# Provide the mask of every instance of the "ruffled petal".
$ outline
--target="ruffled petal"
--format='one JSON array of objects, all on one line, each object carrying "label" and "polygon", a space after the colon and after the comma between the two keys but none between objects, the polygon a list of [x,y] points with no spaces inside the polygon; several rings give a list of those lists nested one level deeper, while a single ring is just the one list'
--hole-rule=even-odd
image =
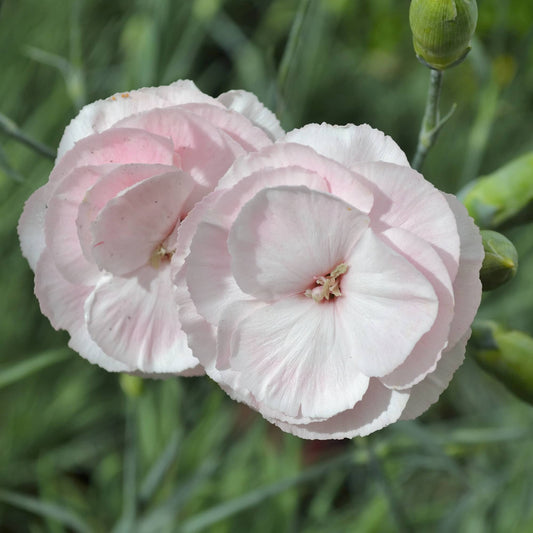
[{"label": "ruffled petal", "polygon": [[86,191],[110,170],[106,165],[96,167],[88,166],[77,168],[57,186],[53,196],[49,201],[45,219],[45,228],[46,242],[58,269],[67,280],[76,284],[94,285],[101,274],[95,264],[87,260],[84,254],[79,240],[76,222],[79,208],[84,198]]},{"label": "ruffled petal", "polygon": [[409,392],[392,390],[385,387],[376,379],[371,379],[367,390],[361,401],[351,408],[323,421],[309,423],[300,425],[287,423],[271,418],[266,418],[283,430],[301,438],[322,440],[352,438],[359,436],[365,436],[382,428],[398,420],[409,399]]},{"label": "ruffled petal", "polygon": [[345,335],[338,333],[337,310],[334,305],[321,305],[306,297],[292,297],[260,308],[239,323],[238,329],[231,339],[230,367],[240,373],[239,384],[252,393],[259,406],[263,405],[290,416],[301,416],[315,418],[329,417],[352,406],[361,399],[368,385],[368,378],[359,372],[352,348]]},{"label": "ruffled petal", "polygon": [[431,282],[439,301],[438,315],[431,329],[418,342],[404,363],[387,375],[381,378],[382,383],[389,387],[396,388],[408,388],[420,381],[430,372],[434,370],[443,349],[447,346],[450,327],[454,311],[454,297],[452,284],[445,266],[433,247],[421,239],[408,232],[399,228],[392,228],[382,233],[381,237],[390,247],[400,253],[412,264]]},{"label": "ruffled petal", "polygon": [[408,231],[428,242],[436,249],[447,268],[451,279],[455,279],[458,268],[460,252],[460,241],[455,217],[441,192],[428,182],[417,172],[411,168],[380,162],[378,163],[358,163],[354,168],[364,179],[366,184],[374,193],[374,203],[370,215],[372,227],[380,232],[392,227],[397,227]]},{"label": "ruffled petal", "polygon": [[244,206],[232,227],[227,245],[232,258],[232,271],[236,281],[243,291],[261,300],[272,301],[287,295],[302,293],[313,286],[316,278],[327,275],[346,259],[355,244],[369,224],[369,218],[350,205],[336,197],[304,187],[282,187],[264,189]]},{"label": "ruffled petal", "polygon": [[340,285],[342,296],[336,299],[334,303],[337,310],[336,328],[342,328],[350,337],[351,352],[361,372],[370,377],[378,377],[385,376],[404,362],[420,339],[432,326],[437,316],[439,303],[432,285],[412,264],[381,241],[369,228],[357,242],[351,254],[347,256],[345,262],[349,268],[342,278]]},{"label": "ruffled petal", "polygon": [[417,384],[412,388],[408,403],[401,417],[402,420],[409,420],[417,417],[428,409],[432,404],[436,402],[440,395],[448,386],[455,372],[463,362],[467,342],[472,331],[468,330],[455,346],[445,351],[440,359],[434,372],[426,376],[424,380]]},{"label": "ruffled petal", "polygon": [[224,108],[205,104],[187,104],[180,107],[195,114],[225,132],[248,152],[258,150],[273,143],[272,141],[262,128],[257,127],[241,114]]},{"label": "ruffled petal", "polygon": [[46,245],[44,228],[45,218],[47,207],[47,202],[50,196],[50,191],[47,183],[34,192],[25,203],[24,209],[18,223],[17,229],[23,255],[28,261],[32,270],[35,272],[39,259],[44,250]]},{"label": "ruffled petal", "polygon": [[217,101],[200,91],[191,80],[180,80],[168,86],[144,88],[122,93],[117,93],[103,100],[99,100],[85,106],[66,128],[60,143],[58,151],[58,160],[80,140],[95,133],[100,133],[108,129],[118,121],[128,116],[155,108],[163,108],[188,103],[204,103],[217,105]]},{"label": "ruffled petal", "polygon": [[85,304],[86,318],[90,335],[103,350],[112,357],[145,373],[176,373],[198,366],[198,361],[187,346],[186,337],[180,327],[178,312],[174,299],[169,264],[164,264],[158,270],[148,266],[140,269],[128,277],[113,277],[109,275],[103,277]]},{"label": "ruffled petal", "polygon": [[460,245],[461,249],[458,272],[453,284],[455,296],[455,314],[451,325],[449,341],[450,346],[456,344],[469,328],[475,316],[481,301],[482,288],[479,275],[484,257],[484,251],[480,232],[464,206],[454,195],[444,194],[456,218],[460,239]]},{"label": "ruffled petal", "polygon": [[77,142],[75,146],[62,157],[58,159],[49,179],[50,183],[58,184],[76,168],[89,165],[94,166],[112,164],[133,164],[138,163],[172,165],[176,166],[176,158],[171,140],[140,129],[124,128],[114,128],[99,134],[92,135]]},{"label": "ruffled petal", "polygon": [[[324,184],[317,190],[323,190],[337,196],[365,213],[369,212],[373,204],[373,196],[371,191],[356,174],[334,161],[320,155],[311,148],[297,144],[287,143],[279,143],[258,152],[251,153],[236,160],[231,168],[219,182],[217,189],[231,188],[245,178],[252,176],[258,177],[268,171],[272,172],[276,169],[292,169],[310,173],[323,180]],[[303,182],[299,184],[314,188],[311,184]],[[289,185],[293,183],[285,183]]]},{"label": "ruffled petal", "polygon": [[299,129],[293,130],[286,135],[284,141],[310,146],[319,153],[340,163],[347,168],[351,168],[359,162],[372,161],[380,161],[393,163],[404,166],[409,167],[409,163],[405,154],[392,138],[366,124],[356,126],[352,124],[340,126],[323,123],[321,124],[309,124]]},{"label": "ruffled petal", "polygon": [[69,346],[90,362],[112,372],[120,372],[132,370],[129,366],[115,360],[104,353],[88,335],[84,317],[84,304],[94,288],[81,285],[74,285],[65,280],[56,267],[49,251],[45,250],[42,255],[36,270],[35,283],[35,293],[38,299],[43,314],[48,317],[54,329],[63,329],[68,331],[71,337]]},{"label": "ruffled petal", "polygon": [[217,101],[221,103],[227,108],[241,114],[247,118],[254,124],[266,132],[272,140],[280,139],[285,133],[281,126],[279,121],[275,115],[259,101],[255,94],[241,90],[232,90],[218,95]]},{"label": "ruffled petal", "polygon": [[108,202],[114,198],[122,191],[151,177],[175,171],[175,167],[167,165],[133,164],[127,164],[119,166],[104,176],[88,189],[79,208],[76,223],[81,246],[86,257],[91,261],[93,260],[92,251],[93,235],[91,229],[91,225]]},{"label": "ruffled petal", "polygon": [[216,186],[219,180],[237,157],[246,153],[240,144],[235,141],[227,134],[181,106],[162,109],[156,109],[128,117],[119,122],[116,126],[120,128],[138,128],[171,139],[174,146],[174,150],[179,156],[182,169],[190,174],[198,184],[197,193],[189,208],[208,192],[212,191]]},{"label": "ruffled petal", "polygon": [[180,171],[175,171],[146,179],[121,192],[104,207],[92,225],[93,241],[92,255],[100,268],[117,275],[127,274],[148,263],[179,220],[193,185],[188,175]]}]

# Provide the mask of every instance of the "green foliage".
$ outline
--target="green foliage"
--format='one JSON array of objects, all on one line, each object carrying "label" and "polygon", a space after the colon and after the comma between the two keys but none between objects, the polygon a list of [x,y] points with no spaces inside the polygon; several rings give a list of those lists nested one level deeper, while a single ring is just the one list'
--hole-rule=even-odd
[{"label": "green foliage", "polygon": [[[143,85],[165,84],[182,77],[193,78],[202,90],[214,95],[233,87],[251,90],[280,115],[286,129],[308,122],[369,123],[389,133],[411,155],[414,150],[427,88],[427,73],[413,57],[407,3],[390,0],[363,2],[312,0],[192,0],[188,1],[8,0],[0,6],[0,112],[28,143],[0,131],[0,482],[0,528],[1,532],[125,531],[150,533],[184,531],[235,532],[391,532],[407,526],[413,531],[533,531],[532,411],[474,365],[469,356],[440,402],[417,422],[396,424],[366,440],[336,443],[308,443],[282,433],[245,407],[233,403],[213,382],[200,378],[136,382],[105,373],[66,349],[68,335],[55,331],[41,314],[33,292],[33,276],[17,245],[16,224],[26,197],[46,180],[53,163],[35,149],[56,147],[65,126],[83,103]],[[447,74],[441,108],[459,106],[427,159],[425,174],[437,187],[453,192],[478,175],[487,175],[532,148],[533,109],[527,87],[533,86],[530,24],[533,7],[526,2],[487,0],[480,7],[477,39],[467,60]],[[485,295],[481,315],[533,334],[533,236],[531,223],[508,231],[519,252],[521,267],[515,279],[502,290]]]}]

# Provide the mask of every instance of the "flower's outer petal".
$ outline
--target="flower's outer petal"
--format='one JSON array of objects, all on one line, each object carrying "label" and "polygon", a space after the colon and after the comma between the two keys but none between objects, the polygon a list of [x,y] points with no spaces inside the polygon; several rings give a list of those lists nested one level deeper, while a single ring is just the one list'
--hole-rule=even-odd
[{"label": "flower's outer petal", "polygon": [[374,193],[374,204],[370,215],[372,228],[382,232],[390,227],[398,227],[408,231],[430,243],[440,255],[446,266],[451,279],[455,279],[457,273],[460,253],[460,241],[455,217],[441,192],[428,182],[417,172],[411,168],[387,163],[380,162],[376,163],[359,163],[354,167],[355,171],[365,178],[367,185]]},{"label": "flower's outer petal", "polygon": [[450,194],[443,194],[456,217],[460,240],[461,251],[458,272],[453,284],[455,296],[455,312],[450,331],[449,345],[452,346],[458,342],[469,328],[474,318],[481,301],[482,286],[479,277],[480,270],[484,257],[484,252],[480,232],[462,203],[454,196]]},{"label": "flower's outer petal", "polygon": [[204,103],[217,105],[217,101],[200,91],[191,80],[180,80],[168,86],[144,88],[124,93],[117,93],[103,100],[99,100],[85,106],[66,128],[58,149],[58,160],[80,140],[95,133],[100,133],[108,129],[117,122],[125,117],[155,108],[164,108],[189,103]]},{"label": "flower's outer petal", "polygon": [[355,357],[359,370],[369,377],[380,377],[385,376],[404,362],[423,335],[430,330],[437,316],[439,302],[433,287],[423,274],[402,256],[396,253],[379,239],[371,229],[367,229],[355,245],[354,249],[345,261],[349,268],[342,278],[340,286],[342,296],[334,301],[337,311],[336,328],[346,332],[350,339],[351,354]]},{"label": "flower's outer petal", "polygon": [[275,114],[263,105],[253,93],[241,90],[231,90],[218,96],[216,100],[221,103],[227,108],[243,115],[247,118],[254,124],[262,129],[269,135],[272,140],[280,139],[285,133],[282,128]]},{"label": "flower's outer petal", "polygon": [[23,255],[27,259],[31,269],[35,272],[39,259],[45,248],[46,242],[45,238],[44,225],[47,206],[47,202],[49,198],[49,185],[45,184],[34,192],[25,203],[23,212],[19,220],[17,229]]},{"label": "flower's outer petal", "polygon": [[323,123],[321,124],[309,124],[301,128],[288,132],[284,140],[288,142],[310,146],[319,153],[338,162],[347,168],[351,168],[359,162],[372,161],[383,161],[409,167],[409,163],[405,154],[392,138],[366,124],[356,126],[352,124],[340,126]]},{"label": "flower's outer petal", "polygon": [[156,109],[128,117],[118,123],[116,127],[138,128],[165,137],[171,138],[174,146],[174,150],[179,156],[182,169],[190,174],[197,183],[197,194],[191,198],[189,209],[203,196],[214,189],[221,178],[237,157],[246,153],[240,144],[235,141],[227,134],[181,106],[162,109]]},{"label": "flower's outer petal", "polygon": [[118,166],[100,179],[91,187],[87,191],[80,206],[76,222],[80,243],[85,256],[91,261],[93,260],[92,251],[93,235],[91,229],[91,225],[106,204],[124,190],[151,177],[175,171],[175,167],[167,165],[147,164],[126,164]]},{"label": "flower's outer petal", "polygon": [[265,131],[256,126],[241,114],[221,107],[204,104],[187,104],[180,107],[199,116],[206,121],[227,133],[233,139],[241,145],[247,152],[259,150],[264,147],[272,144],[272,141]]},{"label": "flower's outer petal", "polygon": [[84,317],[84,303],[94,288],[72,284],[65,280],[56,267],[49,251],[45,249],[37,266],[35,280],[35,293],[38,299],[43,314],[48,317],[54,329],[66,329],[72,337],[68,345],[91,363],[96,364],[109,371],[119,372],[132,370],[129,366],[106,355],[94,342],[88,335]]},{"label": "flower's outer petal", "polygon": [[273,423],[285,431],[293,434],[301,438],[322,440],[352,438],[359,436],[365,436],[382,428],[398,420],[409,399],[409,392],[392,390],[385,387],[376,379],[371,379],[367,390],[362,400],[352,408],[323,421],[299,425],[281,422],[275,419],[267,418]]},{"label": "flower's outer petal", "polygon": [[170,233],[178,221],[184,209],[184,205],[193,187],[192,181],[185,172],[176,171],[149,178],[124,190],[104,207],[92,225],[93,243],[92,255],[100,268],[117,275],[123,275],[133,271],[148,263],[152,255]]},{"label": "flower's outer petal", "polygon": [[162,137],[140,129],[128,128],[114,128],[99,134],[95,134],[81,140],[61,158],[58,159],[49,179],[50,183],[58,184],[75,168],[83,166],[94,166],[108,164],[132,164],[137,163],[175,165],[179,161],[174,152],[174,147],[170,139],[166,137]]},{"label": "flower's outer petal", "polygon": [[243,293],[233,277],[231,269],[231,257],[228,252],[226,243],[228,233],[226,229],[202,221],[199,225],[191,246],[191,253],[186,260],[187,270],[186,281],[189,292],[197,310],[207,321],[216,326],[222,309],[233,301],[251,298]]},{"label": "flower's outer petal", "polygon": [[432,284],[439,301],[438,315],[431,329],[418,342],[404,363],[387,375],[381,378],[382,383],[389,387],[406,389],[420,381],[430,372],[434,370],[442,351],[446,347],[454,310],[454,297],[452,284],[445,266],[433,247],[421,239],[406,231],[399,228],[391,228],[379,236],[387,243],[387,245],[401,254],[417,268]]},{"label": "flower's outer petal", "polygon": [[298,296],[285,299],[258,309],[242,321],[231,339],[230,367],[240,373],[239,384],[254,395],[258,404],[293,417],[299,416],[315,418],[326,418],[349,408],[361,399],[368,386],[368,378],[359,372],[355,354],[344,332],[339,333],[336,305],[322,305],[309,298]]},{"label": "flower's outer petal", "polygon": [[[373,203],[373,196],[370,190],[357,175],[333,160],[320,155],[313,149],[302,145],[291,143],[277,143],[258,152],[254,152],[237,159],[229,170],[220,181],[217,188],[222,189],[234,187],[238,182],[252,175],[259,176],[267,170],[290,168],[297,169],[315,174],[325,182],[325,190],[322,186],[319,190],[324,190],[340,198],[365,213],[369,212]],[[308,183],[300,183],[312,187]]]},{"label": "flower's outer petal", "polygon": [[243,207],[231,229],[227,245],[232,258],[232,271],[236,281],[243,291],[261,300],[272,301],[293,294],[299,294],[314,286],[317,277],[326,276],[340,264],[346,261],[348,255],[369,224],[369,218],[350,205],[336,197],[301,186],[293,187],[282,186],[262,190]]},{"label": "flower's outer petal", "polygon": [[76,223],[79,207],[82,202],[87,190],[110,170],[106,165],[96,166],[90,166],[80,167],[72,171],[57,187],[48,204],[45,220],[45,229],[46,243],[61,274],[70,282],[76,284],[94,285],[100,276],[100,272],[94,263],[88,261],[82,250],[78,235]]},{"label": "flower's outer petal", "polygon": [[86,318],[90,335],[103,350],[112,357],[145,373],[176,373],[196,367],[198,363],[187,346],[186,337],[180,327],[178,311],[174,301],[172,283],[170,277],[170,264],[164,263],[157,270],[147,265],[127,277],[104,276],[85,303]]},{"label": "flower's outer petal", "polygon": [[417,417],[428,409],[432,404],[436,402],[441,393],[446,389],[450,382],[454,373],[462,363],[464,359],[466,345],[472,331],[468,330],[465,335],[461,338],[457,344],[444,352],[436,367],[435,371],[428,375],[419,383],[412,388],[409,400],[405,409],[400,419],[407,420],[412,419]]}]

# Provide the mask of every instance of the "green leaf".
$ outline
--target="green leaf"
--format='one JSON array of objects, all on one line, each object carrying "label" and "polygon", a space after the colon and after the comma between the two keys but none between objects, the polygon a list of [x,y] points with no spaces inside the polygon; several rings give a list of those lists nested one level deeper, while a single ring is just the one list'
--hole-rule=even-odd
[{"label": "green leaf", "polygon": [[34,356],[14,365],[6,365],[0,369],[0,389],[23,379],[45,368],[65,359],[70,356],[71,352],[65,349],[53,350],[45,352],[38,356]]},{"label": "green leaf", "polygon": [[67,508],[54,503],[43,501],[36,498],[5,490],[0,490],[0,500],[15,507],[48,519],[54,520],[72,529],[77,532],[84,533],[89,533],[91,529],[77,514]]}]

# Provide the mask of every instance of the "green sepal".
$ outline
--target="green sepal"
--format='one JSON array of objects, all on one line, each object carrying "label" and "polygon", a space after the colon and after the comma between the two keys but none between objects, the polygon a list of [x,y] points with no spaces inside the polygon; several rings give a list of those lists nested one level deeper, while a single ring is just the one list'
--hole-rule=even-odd
[{"label": "green sepal", "polygon": [[533,338],[523,332],[514,330],[507,330],[502,326],[492,321],[476,321],[473,328],[473,332],[469,345],[476,360],[483,369],[496,378],[509,390],[519,398],[533,405]]}]

